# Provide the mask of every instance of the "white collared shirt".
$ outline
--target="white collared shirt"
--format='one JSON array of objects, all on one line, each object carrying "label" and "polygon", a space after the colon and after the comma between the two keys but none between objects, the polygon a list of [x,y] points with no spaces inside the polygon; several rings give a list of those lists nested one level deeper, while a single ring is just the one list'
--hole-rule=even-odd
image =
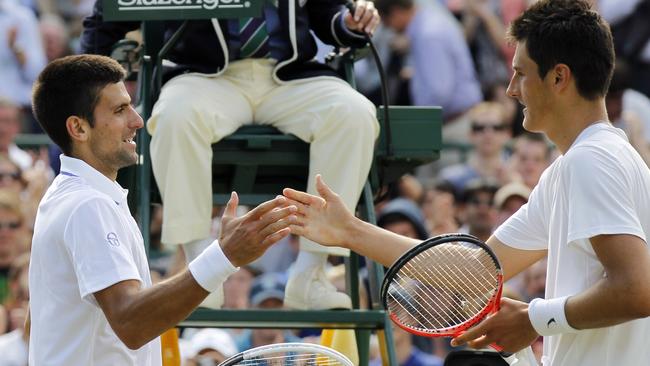
[{"label": "white collared shirt", "polygon": [[[527,250],[548,250],[548,268],[546,282],[546,299],[574,295],[587,290],[607,274],[593,249],[589,239],[602,234],[627,234],[637,236],[645,241],[650,233],[650,171],[639,155],[629,143],[623,131],[613,127],[608,123],[596,123],[583,130],[566,153],[557,159],[542,175],[540,181],[531,194],[528,202],[495,231],[495,237],[510,247]],[[544,338],[543,366],[634,366],[650,364],[650,349],[647,344],[650,334],[650,317],[603,328],[581,330],[576,333],[565,333]]]},{"label": "white collared shirt", "polygon": [[137,225],[129,211],[126,199],[127,193],[120,185],[103,175],[83,161],[61,155],[61,174],[56,177],[40,203],[35,223],[29,275],[31,318],[31,332],[29,350],[29,364],[33,366],[50,365],[75,365],[94,366],[127,365],[139,366],[162,365],[159,337],[137,350],[130,350],[121,342],[108,323],[93,294],[114,284],[126,280],[137,280],[146,288],[152,285],[142,237]]}]

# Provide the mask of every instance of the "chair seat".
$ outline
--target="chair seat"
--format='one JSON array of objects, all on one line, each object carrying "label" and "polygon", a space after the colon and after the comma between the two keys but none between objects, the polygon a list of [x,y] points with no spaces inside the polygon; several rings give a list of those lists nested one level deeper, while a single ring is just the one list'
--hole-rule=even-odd
[{"label": "chair seat", "polygon": [[225,203],[233,190],[238,192],[242,204],[256,204],[272,198],[281,193],[283,188],[288,187],[305,190],[309,163],[309,144],[292,135],[285,135],[272,126],[247,125],[240,128],[236,132],[213,145],[213,202],[218,203]]}]

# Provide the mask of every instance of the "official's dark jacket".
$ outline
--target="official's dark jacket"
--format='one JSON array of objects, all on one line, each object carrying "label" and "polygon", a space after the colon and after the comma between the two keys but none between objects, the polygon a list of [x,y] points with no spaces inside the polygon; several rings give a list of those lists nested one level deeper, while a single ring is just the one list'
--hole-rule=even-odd
[{"label": "official's dark jacket", "polygon": [[[311,30],[324,42],[333,45],[362,47],[366,42],[362,36],[346,30],[340,18],[345,12],[345,0],[278,0],[278,14],[281,26],[281,41],[286,43],[284,54],[280,55],[274,74],[277,81],[281,82],[317,76],[339,76],[331,68],[315,61],[317,49]],[[182,73],[195,72],[214,75],[222,72],[231,61],[228,56],[228,19],[196,20],[188,22],[188,30],[166,57],[176,65],[164,73],[165,80]],[[84,29],[81,39],[81,45],[83,53],[90,53],[108,55],[116,42],[122,39],[127,32],[139,28],[141,22],[103,22],[102,0],[97,0],[92,15],[84,19]],[[165,22],[165,40],[182,24],[177,21]]]}]

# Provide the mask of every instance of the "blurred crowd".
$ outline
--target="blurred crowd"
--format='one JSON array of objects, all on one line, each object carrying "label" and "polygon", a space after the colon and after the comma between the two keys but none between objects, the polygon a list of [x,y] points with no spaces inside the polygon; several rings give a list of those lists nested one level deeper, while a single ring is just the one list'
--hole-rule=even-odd
[{"label": "blurred crowd", "polygon": [[[554,160],[558,153],[544,136],[525,132],[522,127],[522,106],[507,95],[514,49],[505,39],[507,25],[534,0],[375,0],[384,23],[373,36],[387,75],[389,104],[443,107],[443,150],[439,161],[420,168],[385,188],[382,200],[376,204],[378,225],[406,236],[422,239],[448,232],[464,232],[486,240],[495,228],[525,203],[546,167]],[[55,145],[25,151],[15,143],[18,134],[41,133],[30,107],[31,87],[38,74],[47,63],[62,56],[77,53],[83,18],[91,13],[94,0],[0,0],[0,191],[0,355],[0,365],[26,365],[27,332],[22,328],[28,306],[27,275],[31,237],[38,203],[57,171],[58,158]],[[611,122],[626,132],[632,144],[646,162],[650,163],[650,28],[647,18],[638,21],[639,14],[648,14],[650,0],[593,0],[594,6],[612,26],[618,57],[615,72],[607,98],[607,106]],[[231,276],[225,284],[225,309],[264,308],[282,308],[288,268],[298,253],[298,238],[290,237],[269,250],[261,259]],[[185,329],[180,336],[181,354],[186,365],[211,365],[239,351],[259,345],[303,339],[317,342],[318,331]],[[417,338],[395,328],[396,347],[400,365],[440,365],[450,349],[447,341]],[[150,264],[156,279],[163,279],[184,266],[184,261],[159,243],[162,217],[160,207],[155,207],[152,216],[152,247]],[[543,260],[506,284],[506,296],[526,301],[543,296],[546,266]],[[356,62],[357,88],[377,105],[382,103],[378,69],[371,58]],[[341,288],[345,287],[340,259],[332,258],[329,276]],[[213,232],[218,237],[220,208],[215,208]],[[362,287],[362,298],[368,297]]]}]

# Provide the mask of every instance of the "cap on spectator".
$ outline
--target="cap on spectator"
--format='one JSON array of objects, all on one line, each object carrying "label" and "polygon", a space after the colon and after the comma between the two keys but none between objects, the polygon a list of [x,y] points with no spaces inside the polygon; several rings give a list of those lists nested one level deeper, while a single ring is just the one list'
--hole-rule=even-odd
[{"label": "cap on spectator", "polygon": [[283,301],[286,281],[285,276],[279,273],[266,273],[255,278],[251,287],[250,296],[250,300],[251,306],[257,307],[263,302],[268,299],[274,298]]},{"label": "cap on spectator", "polygon": [[236,354],[238,350],[236,345],[230,334],[221,329],[206,328],[199,331],[191,338],[191,345],[194,357],[203,351],[208,350],[214,350],[220,353],[227,358]]},{"label": "cap on spectator", "polygon": [[512,182],[505,185],[498,190],[495,194],[494,202],[497,208],[502,208],[506,201],[511,197],[520,197],[527,201],[531,192],[530,188],[520,182]]},{"label": "cap on spectator", "polygon": [[500,187],[497,181],[493,179],[481,178],[476,178],[471,180],[466,184],[465,188],[462,193],[462,201],[467,202],[479,192],[485,192],[494,195]]}]

